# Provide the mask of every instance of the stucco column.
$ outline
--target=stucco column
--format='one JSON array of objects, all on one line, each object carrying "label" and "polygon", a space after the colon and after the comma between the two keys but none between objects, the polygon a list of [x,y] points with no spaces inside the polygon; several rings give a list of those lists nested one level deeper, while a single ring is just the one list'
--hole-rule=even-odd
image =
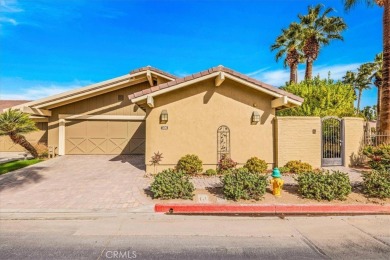
[{"label": "stucco column", "polygon": [[65,155],[65,119],[59,119],[59,136],[58,147],[58,155]]}]

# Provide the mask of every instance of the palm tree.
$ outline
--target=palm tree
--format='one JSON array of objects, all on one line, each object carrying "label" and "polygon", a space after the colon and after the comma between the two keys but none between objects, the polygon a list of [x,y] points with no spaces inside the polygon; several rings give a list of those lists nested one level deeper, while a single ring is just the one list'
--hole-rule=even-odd
[{"label": "palm tree", "polygon": [[355,90],[357,99],[357,111],[359,114],[360,110],[360,106],[362,94],[364,90],[372,88],[371,87],[371,81],[370,77],[372,74],[373,67],[371,63],[365,63],[367,64],[362,64],[358,69],[357,73],[349,71],[348,70],[346,74],[343,78],[343,83],[352,85]]},{"label": "palm tree", "polygon": [[[390,0],[364,0],[365,3],[370,6],[376,4],[384,8],[383,19],[383,68],[382,73],[383,77],[382,80],[382,84],[380,88],[380,96],[379,129],[380,131],[389,132],[390,134]],[[352,7],[357,3],[362,1],[354,0],[344,0],[345,9],[348,10]]]},{"label": "palm tree", "polygon": [[276,62],[285,55],[284,63],[284,67],[288,66],[290,69],[290,83],[298,83],[298,75],[297,73],[298,65],[302,59],[302,54],[300,48],[300,36],[302,32],[302,29],[300,25],[296,23],[291,23],[288,29],[282,29],[282,35],[278,36],[275,42],[271,47],[271,51],[278,50],[276,57]]},{"label": "palm tree", "polygon": [[312,71],[313,63],[317,58],[320,51],[321,46],[325,46],[330,44],[331,40],[336,40],[334,39],[343,40],[341,32],[346,29],[346,25],[341,17],[328,17],[327,15],[333,11],[331,7],[323,11],[323,6],[320,4],[314,7],[308,7],[308,15],[298,15],[301,24],[303,28],[303,52],[306,59],[306,64],[305,79],[308,80],[312,79]]},{"label": "palm tree", "polygon": [[[383,65],[383,53],[380,53],[376,55],[373,64],[372,62],[373,68],[373,73],[371,77],[371,80],[373,80],[373,84],[377,87],[377,117],[379,118],[380,109],[381,91],[381,87],[383,79],[382,71]],[[379,127],[379,120],[377,120],[378,125]]]},{"label": "palm tree", "polygon": [[0,136],[8,135],[15,144],[18,144],[25,148],[34,158],[38,158],[38,154],[36,150],[26,139],[22,134],[29,133],[38,130],[35,124],[35,122],[30,119],[28,114],[15,110],[10,109],[0,114]]}]

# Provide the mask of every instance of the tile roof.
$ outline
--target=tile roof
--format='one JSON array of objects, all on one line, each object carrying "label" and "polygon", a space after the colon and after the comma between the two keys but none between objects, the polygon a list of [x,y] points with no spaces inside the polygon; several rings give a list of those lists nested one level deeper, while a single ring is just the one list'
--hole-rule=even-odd
[{"label": "tile roof", "polygon": [[257,80],[246,75],[225,67],[221,66],[217,66],[185,77],[183,78],[176,78],[175,80],[165,83],[159,85],[151,88],[134,93],[128,96],[129,99],[133,99],[138,97],[145,96],[151,93],[167,88],[172,87],[181,83],[185,82],[205,76],[211,74],[215,72],[224,72],[232,75],[241,79],[278,94],[286,96],[294,100],[299,102],[303,102],[303,98],[300,97],[285,91],[278,88]]},{"label": "tile roof", "polygon": [[153,72],[154,72],[167,76],[167,77],[177,79],[177,76],[171,74],[161,70],[154,67],[148,66],[144,67],[143,67],[130,71],[130,74],[136,73],[149,70]]},{"label": "tile roof", "polygon": [[0,100],[0,112],[1,112],[5,109],[15,106],[30,102],[30,100]]}]

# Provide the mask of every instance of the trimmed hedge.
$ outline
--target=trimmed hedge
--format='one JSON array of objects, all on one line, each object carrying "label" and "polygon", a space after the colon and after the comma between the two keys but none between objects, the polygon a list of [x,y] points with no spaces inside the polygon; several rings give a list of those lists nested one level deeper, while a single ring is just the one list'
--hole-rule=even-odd
[{"label": "trimmed hedge", "polygon": [[232,159],[229,157],[225,155],[224,154],[220,160],[219,159],[218,166],[218,173],[223,174],[230,172],[233,169],[237,166],[237,162],[236,162]]},{"label": "trimmed hedge", "polygon": [[237,201],[237,200],[242,199],[247,200],[251,199],[260,200],[266,192],[267,182],[267,176],[249,172],[247,168],[237,168],[239,169],[234,169],[225,175],[220,178],[223,184],[223,193],[226,198]]},{"label": "trimmed hedge", "polygon": [[312,172],[300,173],[296,179],[299,186],[298,191],[302,197],[310,199],[323,200],[327,200],[329,201],[337,199],[338,200],[345,200],[347,196],[351,193],[352,189],[348,175],[339,171],[334,171],[331,173],[328,171],[320,171]]},{"label": "trimmed hedge", "polygon": [[216,170],[212,169],[209,169],[203,174],[207,176],[212,176],[217,175],[217,174]]},{"label": "trimmed hedge", "polygon": [[256,157],[251,157],[253,158],[248,159],[246,163],[243,167],[247,169],[248,169],[249,172],[256,173],[265,173],[268,167],[266,161]]},{"label": "trimmed hedge", "polygon": [[363,181],[363,193],[370,197],[374,197],[383,199],[386,198],[390,198],[390,170],[386,171],[385,170],[377,171],[375,170],[371,172],[362,173]]},{"label": "trimmed hedge", "polygon": [[172,169],[168,169],[161,172],[156,175],[152,184],[151,185],[150,189],[153,194],[153,198],[168,199],[190,199],[194,196],[193,192],[195,189],[193,184],[189,181],[189,177],[182,171],[176,171]]},{"label": "trimmed hedge", "polygon": [[193,154],[188,154],[184,156],[178,161],[178,162],[176,167],[178,171],[183,171],[184,173],[191,174],[195,174],[199,173],[203,171],[202,164],[202,162],[198,156]]},{"label": "trimmed hedge", "polygon": [[296,160],[294,160],[286,163],[284,167],[288,168],[291,173],[297,173],[297,174],[301,173],[308,172],[312,171],[313,168],[312,167],[310,164]]}]

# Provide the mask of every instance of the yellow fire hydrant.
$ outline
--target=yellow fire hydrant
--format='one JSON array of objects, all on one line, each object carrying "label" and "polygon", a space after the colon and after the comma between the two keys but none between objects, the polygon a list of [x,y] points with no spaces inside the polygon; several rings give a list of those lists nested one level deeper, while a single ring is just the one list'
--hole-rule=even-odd
[{"label": "yellow fire hydrant", "polygon": [[273,179],[272,178],[271,183],[273,187],[273,195],[279,197],[281,196],[281,192],[284,182],[281,178],[282,177],[278,168],[274,168],[273,171],[272,175],[271,175]]}]

